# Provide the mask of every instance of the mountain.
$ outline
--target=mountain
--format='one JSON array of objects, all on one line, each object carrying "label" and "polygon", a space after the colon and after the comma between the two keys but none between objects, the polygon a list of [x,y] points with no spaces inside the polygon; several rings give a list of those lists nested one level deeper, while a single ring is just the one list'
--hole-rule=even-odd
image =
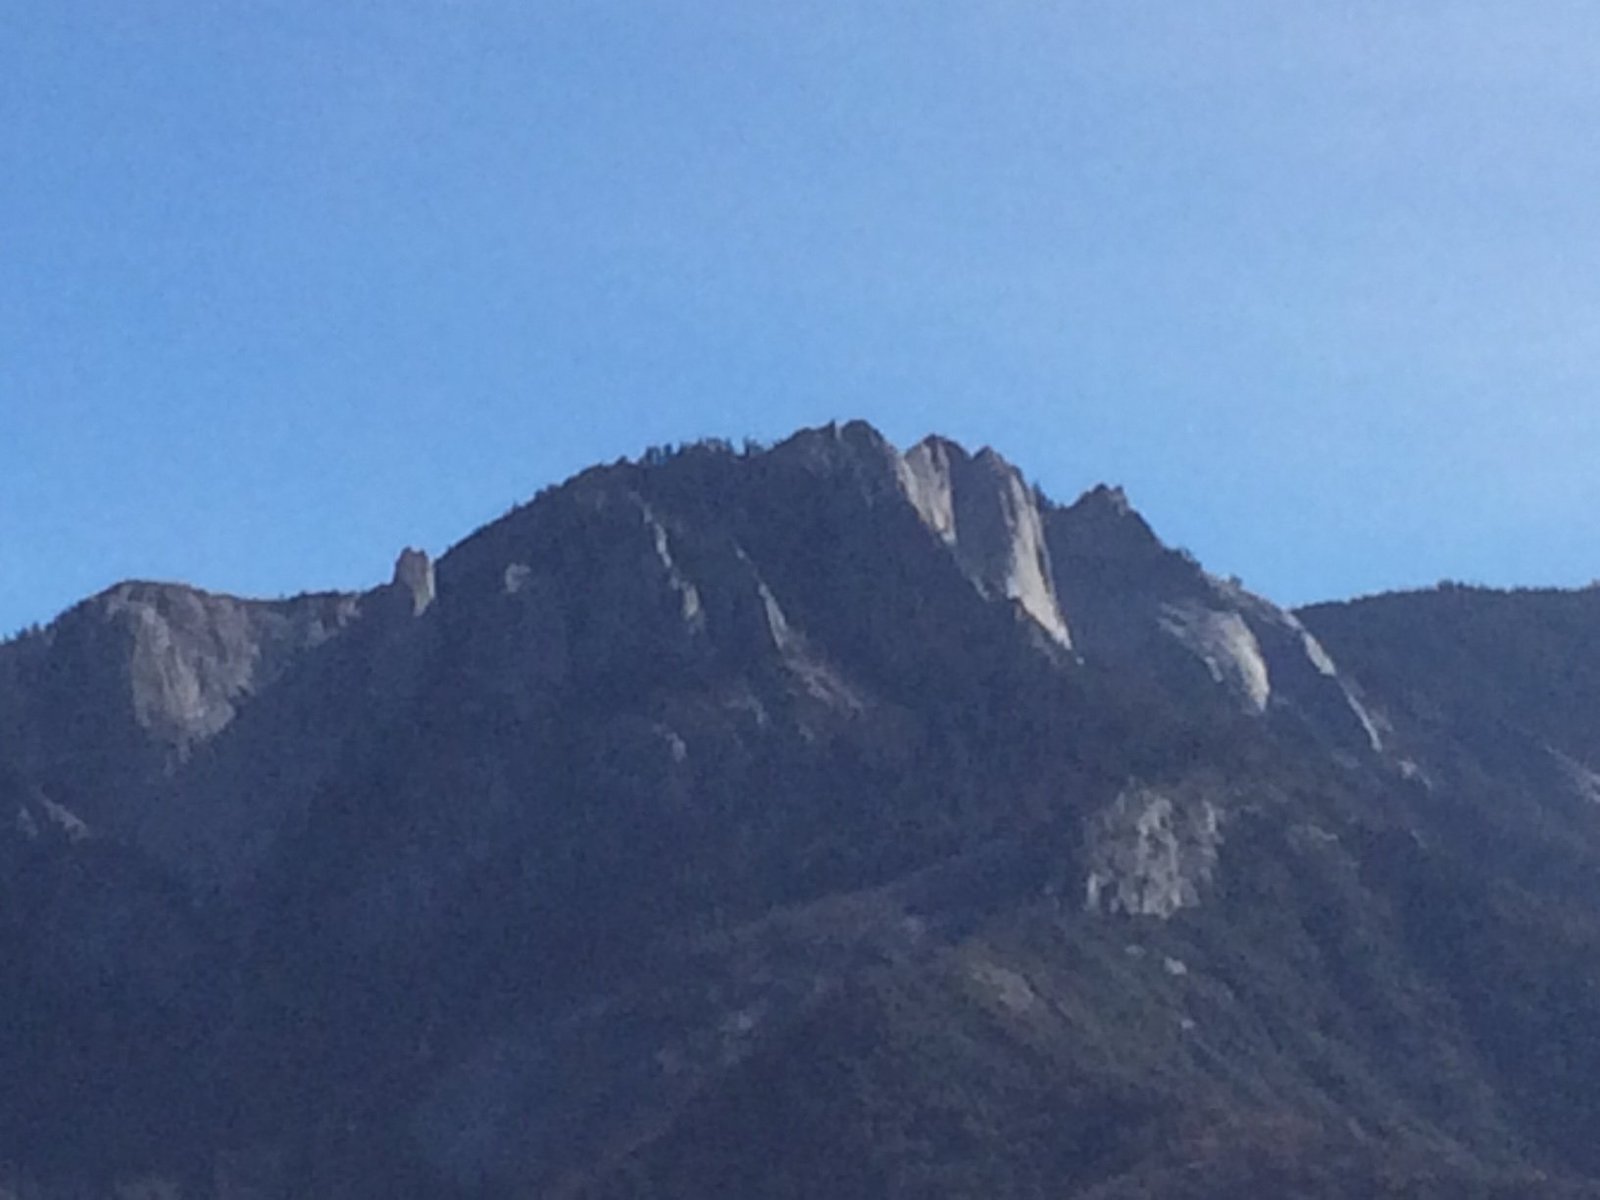
[{"label": "mountain", "polygon": [[247,602],[177,585],[121,584],[0,649],[0,1198],[586,1198],[1057,1198],[1600,1196],[1600,816],[1598,592],[1492,592],[1458,587],[1287,611],[1166,546],[1116,488],[1055,504],[998,454],[934,437],[902,452],[856,421],[803,431],[771,448],[704,442],[587,470],[477,531],[438,559],[407,549],[389,582],[362,593]]}]

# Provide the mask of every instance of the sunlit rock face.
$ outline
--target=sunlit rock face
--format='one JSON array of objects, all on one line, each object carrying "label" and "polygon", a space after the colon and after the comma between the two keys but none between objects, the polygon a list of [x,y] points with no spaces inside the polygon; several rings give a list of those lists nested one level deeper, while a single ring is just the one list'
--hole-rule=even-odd
[{"label": "sunlit rock face", "polygon": [[436,594],[436,586],[434,566],[429,555],[424,551],[408,547],[399,554],[394,570],[393,586],[401,590],[409,598],[413,615],[421,615],[432,604]]},{"label": "sunlit rock face", "polygon": [[1198,658],[1214,681],[1239,698],[1250,711],[1265,713],[1272,695],[1271,675],[1259,642],[1248,624],[1238,612],[1211,608],[1195,603],[1177,602],[1164,607],[1158,620],[1161,629]]},{"label": "sunlit rock face", "polygon": [[1073,627],[1076,649],[1091,663],[1157,680],[1184,693],[1213,690],[1247,713],[1291,722],[1312,729],[1340,753],[1371,755],[1383,751],[1380,719],[1368,710],[1357,689],[1295,616],[1232,581],[1210,575],[1187,553],[1164,546],[1119,488],[1097,487],[1070,506],[1048,508],[1043,518],[1058,597]]},{"label": "sunlit rock face", "polygon": [[973,456],[949,440],[930,436],[905,453],[900,469],[902,487],[926,525],[950,546],[965,572],[982,593],[1015,601],[1050,637],[1064,647],[1072,644],[1067,623],[1058,603],[1037,499],[1018,471],[988,447]]},{"label": "sunlit rock face", "polygon": [[151,798],[202,747],[227,729],[240,713],[306,655],[339,634],[358,615],[357,599],[339,594],[308,595],[280,601],[241,600],[180,585],[132,582],[120,584],[71,609],[45,629],[0,647],[0,722],[5,728],[6,754],[53,799],[92,825],[126,833],[135,828]]},{"label": "sunlit rock face", "polygon": [[231,721],[247,697],[272,683],[298,654],[326,640],[353,617],[354,603],[345,597],[312,597],[279,603],[242,601],[174,585],[124,584],[100,596],[81,617],[86,622],[99,622],[104,631],[90,636],[125,639],[129,649],[126,671],[127,693],[134,722],[154,738],[181,751],[216,734]]},{"label": "sunlit rock face", "polygon": [[1199,905],[1205,889],[1211,884],[1222,838],[1219,811],[1209,799],[1134,785],[1118,794],[1113,802],[1089,821],[1086,857],[1088,870],[1084,886],[1085,907],[1092,912],[1168,919],[1181,910]]}]

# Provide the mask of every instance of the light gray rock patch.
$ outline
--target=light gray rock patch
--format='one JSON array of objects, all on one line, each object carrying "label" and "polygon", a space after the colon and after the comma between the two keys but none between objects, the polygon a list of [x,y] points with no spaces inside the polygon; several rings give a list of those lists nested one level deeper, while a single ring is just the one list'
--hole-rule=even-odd
[{"label": "light gray rock patch", "polygon": [[1220,812],[1209,800],[1184,798],[1143,786],[1125,788],[1107,808],[1092,818],[1088,832],[1085,906],[1090,912],[1169,918],[1181,910],[1199,905],[1203,891],[1213,878],[1222,837]]},{"label": "light gray rock patch", "polygon": [[1016,971],[992,962],[977,962],[968,969],[971,977],[986,989],[996,1002],[1012,1012],[1025,1012],[1038,1006],[1041,1002],[1036,992],[1025,976]]},{"label": "light gray rock patch", "polygon": [[1057,598],[1041,515],[1035,495],[1015,469],[990,448],[970,457],[960,446],[939,438],[927,438],[904,455],[897,468],[901,489],[928,527],[950,547],[965,574],[983,595],[1012,600],[1059,645],[1070,648],[1071,638]]},{"label": "light gray rock patch", "polygon": [[431,606],[436,596],[435,566],[425,551],[407,547],[399,555],[394,569],[393,584],[410,596],[412,615],[420,615]]},{"label": "light gray rock patch", "polygon": [[1579,761],[1547,745],[1547,750],[1552,756],[1578,796],[1590,803],[1600,804],[1600,775]]},{"label": "light gray rock patch", "polygon": [[1237,612],[1214,609],[1194,602],[1164,605],[1160,621],[1162,629],[1192,651],[1204,664],[1214,680],[1226,687],[1256,713],[1264,712],[1272,695],[1270,672],[1260,644],[1250,627]]}]

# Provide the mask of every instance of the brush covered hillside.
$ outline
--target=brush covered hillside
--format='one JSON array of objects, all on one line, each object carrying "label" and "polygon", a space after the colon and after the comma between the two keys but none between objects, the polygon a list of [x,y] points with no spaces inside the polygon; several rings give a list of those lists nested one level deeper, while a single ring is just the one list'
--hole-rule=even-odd
[{"label": "brush covered hillside", "polygon": [[825,1200],[1220,1200],[1225,1197],[1600,1197],[1600,591],[1503,593],[1457,588],[1287,612],[1164,545],[1118,490],[1098,487],[1067,506],[1042,497],[1001,456],[933,437],[902,453],[860,422],[804,431],[768,450],[707,443],[587,471],[474,533],[436,561],[408,550],[389,583],[364,593],[249,602],[172,584],[124,583],[0,647],[0,1191],[5,1200],[420,1200],[794,1198]]}]

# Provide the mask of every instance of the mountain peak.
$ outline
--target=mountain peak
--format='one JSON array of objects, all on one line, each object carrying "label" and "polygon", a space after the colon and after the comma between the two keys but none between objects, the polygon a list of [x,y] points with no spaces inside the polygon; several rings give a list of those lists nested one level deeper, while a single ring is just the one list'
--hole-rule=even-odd
[{"label": "mountain peak", "polygon": [[420,615],[432,604],[436,593],[435,570],[430,556],[424,551],[407,546],[399,555],[394,568],[392,585],[401,590],[410,598],[413,615]]},{"label": "mountain peak", "polygon": [[980,591],[1015,601],[1057,644],[1071,646],[1070,633],[1056,596],[1037,497],[1016,469],[988,446],[972,457],[957,442],[931,435],[912,447],[897,463],[902,490],[927,527],[951,547],[958,561]]},{"label": "mountain peak", "polygon": [[866,421],[857,419],[842,423],[834,421],[822,426],[801,429],[766,452],[778,462],[800,462],[812,470],[832,472],[845,468],[857,473],[865,472],[881,481],[886,478],[898,456],[896,450],[876,428]]},{"label": "mountain peak", "polygon": [[1142,554],[1173,552],[1160,539],[1120,486],[1100,483],[1082,494],[1076,501],[1060,510],[1066,520],[1104,540],[1103,550]]},{"label": "mountain peak", "polygon": [[1084,493],[1075,504],[1091,511],[1102,510],[1116,516],[1136,515],[1125,490],[1119,485],[1109,485],[1105,483],[1099,483]]}]

